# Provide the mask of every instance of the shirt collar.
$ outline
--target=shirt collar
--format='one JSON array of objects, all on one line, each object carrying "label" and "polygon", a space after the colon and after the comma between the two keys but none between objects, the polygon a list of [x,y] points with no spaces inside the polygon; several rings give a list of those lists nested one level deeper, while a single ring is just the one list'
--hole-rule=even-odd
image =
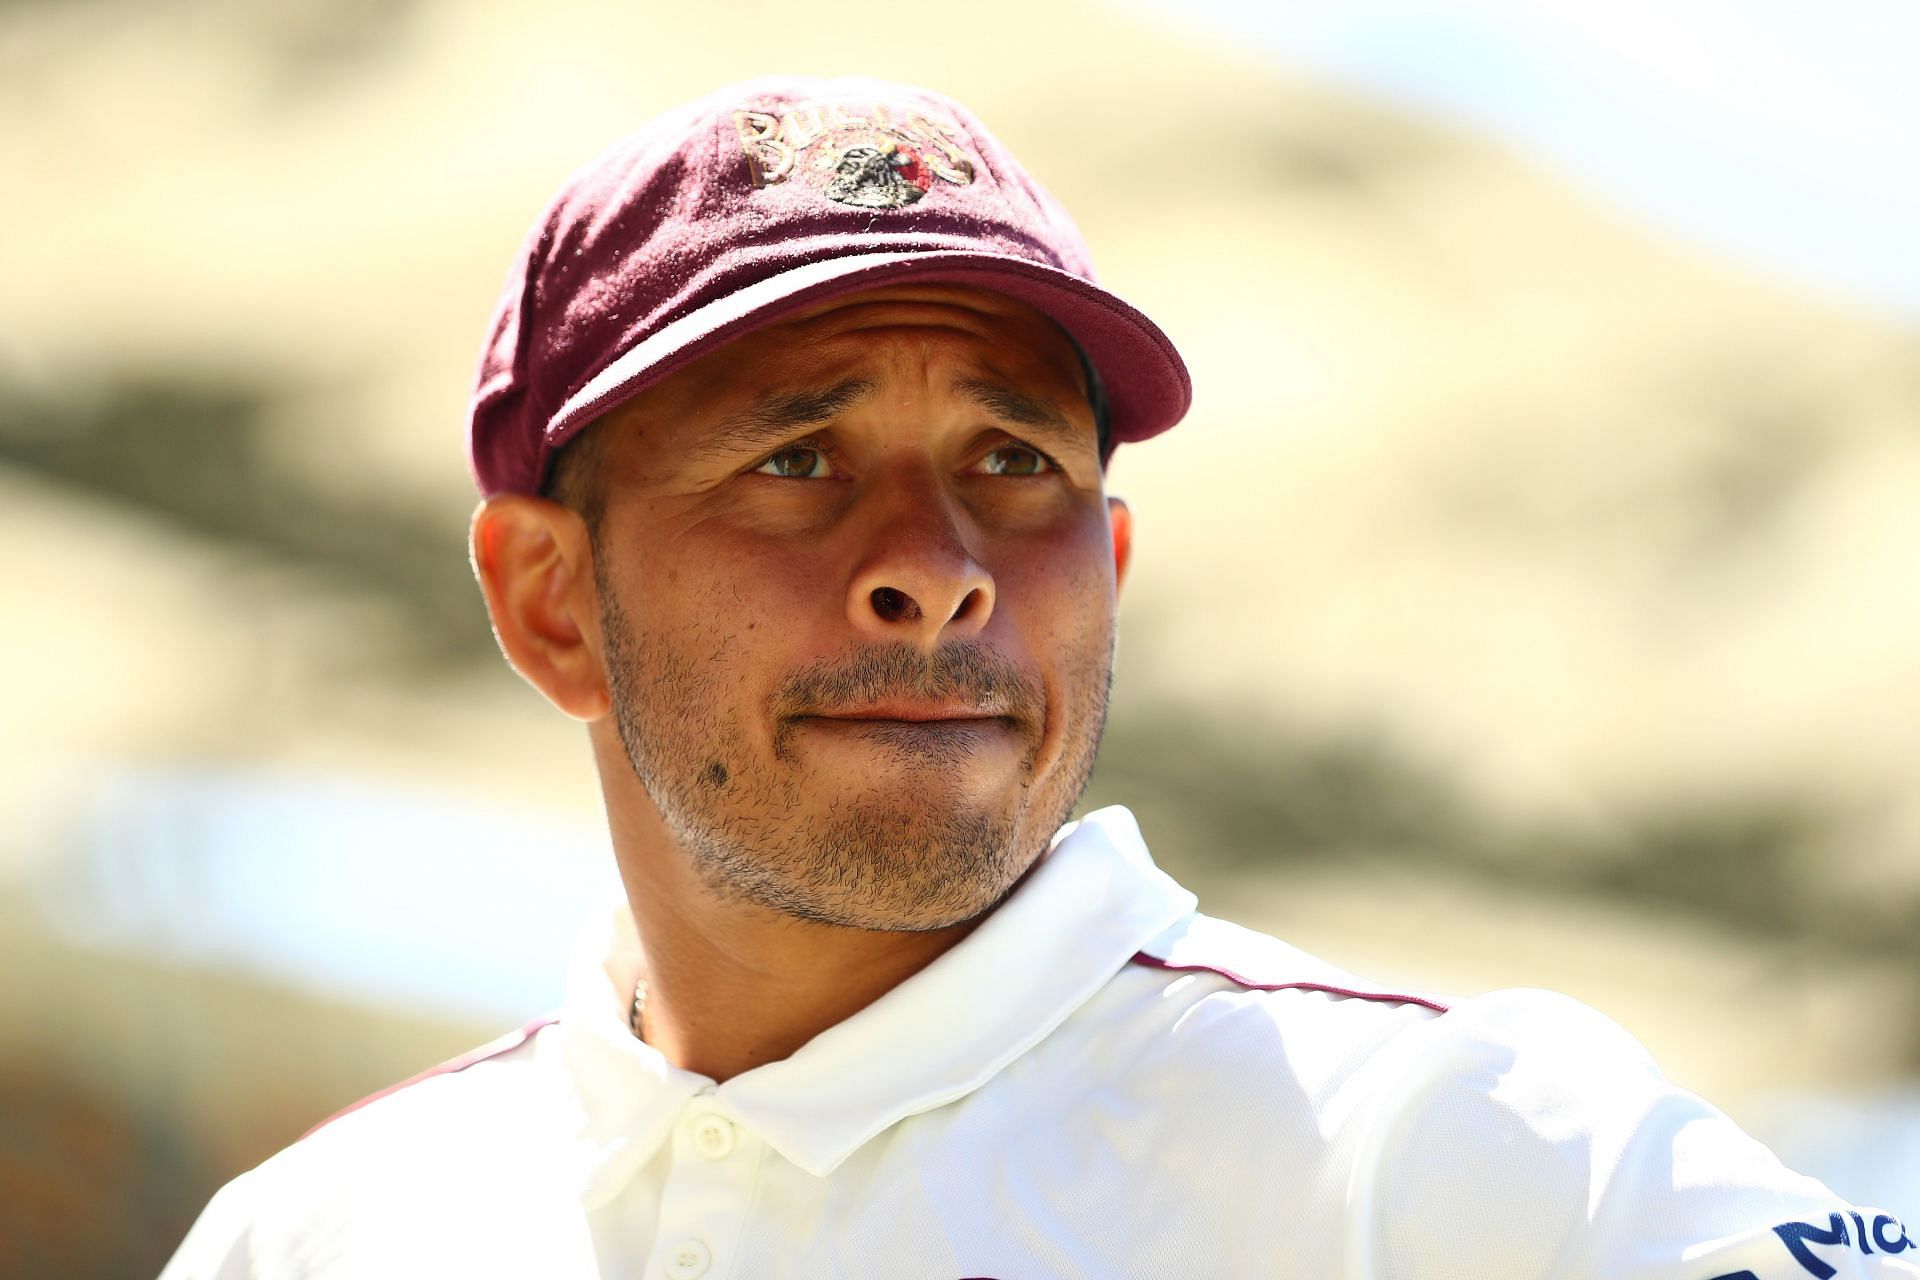
[{"label": "shirt collar", "polygon": [[[1195,897],[1155,867],[1130,812],[1112,806],[1063,828],[1042,860],[1005,901],[961,942],[868,1007],[818,1035],[791,1056],[720,1083],[676,1068],[627,1032],[625,996],[608,975],[622,969],[605,957],[623,944],[619,928],[577,957],[562,1018],[563,1055],[580,1108],[581,1136],[588,1162],[583,1192],[590,1203],[609,1199],[660,1146],[685,1102],[703,1093],[796,1165],[819,1177],[827,1175],[861,1145],[900,1120],[966,1096],[1043,1039],[1108,982],[1142,946],[1195,909]],[[625,945],[631,946],[631,921],[623,909]]]}]

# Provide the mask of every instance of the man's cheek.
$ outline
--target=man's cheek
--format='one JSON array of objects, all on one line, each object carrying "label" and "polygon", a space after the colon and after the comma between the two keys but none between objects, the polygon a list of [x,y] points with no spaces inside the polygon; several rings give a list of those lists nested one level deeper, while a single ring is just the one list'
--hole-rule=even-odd
[{"label": "man's cheek", "polygon": [[763,622],[769,618],[796,619],[839,608],[854,570],[844,556],[818,538],[756,538],[732,538],[690,576],[697,579],[711,609],[740,616],[742,622]]}]

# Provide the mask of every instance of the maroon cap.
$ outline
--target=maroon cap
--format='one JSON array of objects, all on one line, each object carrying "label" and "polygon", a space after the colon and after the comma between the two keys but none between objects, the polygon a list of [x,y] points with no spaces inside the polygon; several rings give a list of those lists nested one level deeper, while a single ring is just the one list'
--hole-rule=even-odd
[{"label": "maroon cap", "polygon": [[704,354],[805,304],[894,282],[917,280],[973,285],[1016,298],[1052,317],[1077,342],[1103,386],[1115,442],[1142,440],[1175,424],[1190,406],[1191,381],[1169,338],[1144,315],[1096,283],[1086,246],[1064,211],[963,107],[931,92],[874,80],[776,78],[743,83],[668,113],[615,145],[569,179],[532,230],[509,277],[482,355],[468,426],[471,466],[483,493],[538,490],[551,451],[586,424]]}]

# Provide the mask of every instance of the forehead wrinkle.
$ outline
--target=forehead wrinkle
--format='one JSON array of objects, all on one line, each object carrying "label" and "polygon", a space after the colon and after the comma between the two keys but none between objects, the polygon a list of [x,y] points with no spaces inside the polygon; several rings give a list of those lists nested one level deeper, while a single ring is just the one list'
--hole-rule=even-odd
[{"label": "forehead wrinkle", "polygon": [[782,439],[797,428],[828,422],[875,391],[873,382],[860,378],[847,378],[829,387],[765,393],[746,408],[726,416],[692,448],[696,456],[726,456]]}]

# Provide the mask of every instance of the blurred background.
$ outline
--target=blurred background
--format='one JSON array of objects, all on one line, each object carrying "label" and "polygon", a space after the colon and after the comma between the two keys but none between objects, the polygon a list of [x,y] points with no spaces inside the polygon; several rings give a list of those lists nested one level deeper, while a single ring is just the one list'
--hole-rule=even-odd
[{"label": "blurred background", "polygon": [[1186,426],[1115,461],[1139,529],[1111,727],[1089,803],[1128,802],[1162,862],[1221,913],[1384,980],[1457,993],[1524,984],[1566,989],[1627,1025],[1668,1069],[1848,1198],[1920,1213],[1920,433],[1919,92],[1900,61],[1920,43],[1920,12],[1896,0],[1772,3],[1537,0],[974,0],[964,15],[821,0],[712,6],[485,0],[4,0],[0,5],[0,663],[0,1275],[151,1275],[214,1188],[349,1101],[518,1023],[556,1001],[569,937],[611,877],[584,738],[499,661],[465,563],[464,398],[488,309],[527,224],[566,172],[657,109],[765,70],[877,74],[934,85],[967,101],[1078,217],[1110,283],[1182,344],[1198,388]]}]

